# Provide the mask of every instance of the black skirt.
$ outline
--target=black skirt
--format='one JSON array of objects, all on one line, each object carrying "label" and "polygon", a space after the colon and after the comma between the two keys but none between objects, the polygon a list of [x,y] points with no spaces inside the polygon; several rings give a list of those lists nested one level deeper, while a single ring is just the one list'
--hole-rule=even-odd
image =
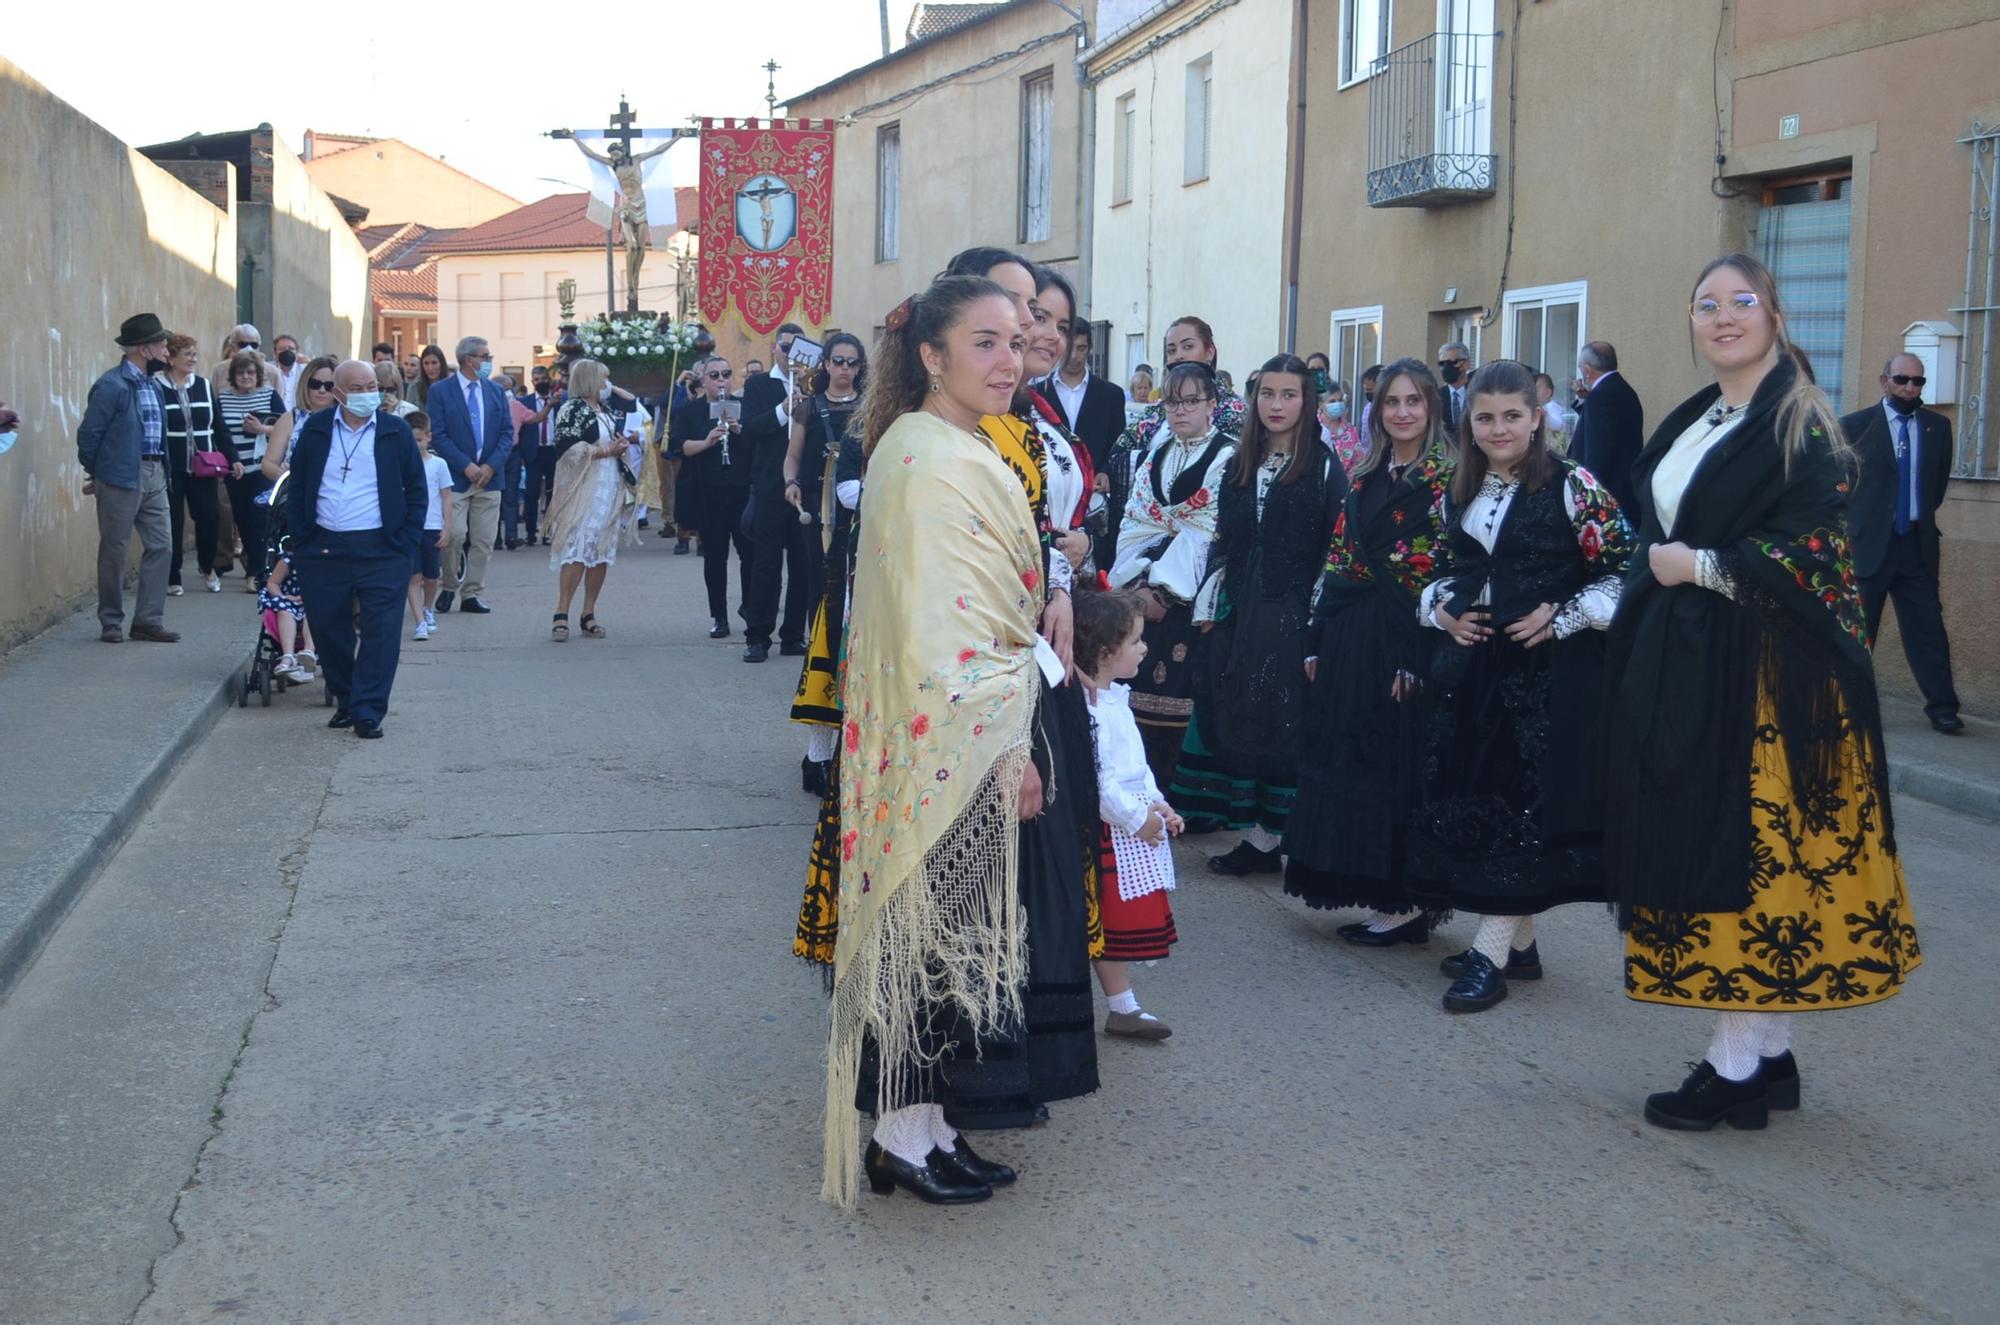
[{"label": "black skirt", "polygon": [[1499,915],[1530,915],[1567,902],[1603,902],[1606,892],[1601,856],[1603,817],[1602,791],[1589,746],[1600,729],[1604,645],[1598,632],[1588,631],[1529,649],[1501,635],[1469,649],[1447,641],[1439,652],[1455,679],[1433,710],[1409,846],[1412,891],[1424,906]]}]

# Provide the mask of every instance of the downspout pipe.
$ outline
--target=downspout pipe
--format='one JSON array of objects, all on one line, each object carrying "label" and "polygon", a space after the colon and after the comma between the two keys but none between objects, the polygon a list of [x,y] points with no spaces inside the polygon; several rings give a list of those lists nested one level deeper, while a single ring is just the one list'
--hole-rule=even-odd
[{"label": "downspout pipe", "polygon": [[1292,186],[1288,203],[1289,248],[1287,261],[1285,329],[1283,342],[1287,353],[1297,353],[1302,245],[1302,227],[1308,95],[1308,0],[1296,0],[1295,67],[1296,99],[1292,123]]}]

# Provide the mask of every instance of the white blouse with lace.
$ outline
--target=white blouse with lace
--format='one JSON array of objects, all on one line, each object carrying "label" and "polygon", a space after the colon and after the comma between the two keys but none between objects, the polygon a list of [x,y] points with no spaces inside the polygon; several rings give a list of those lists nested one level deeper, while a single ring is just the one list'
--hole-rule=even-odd
[{"label": "white blouse with lace", "polygon": [[[1558,605],[1552,624],[1555,638],[1564,639],[1585,629],[1606,630],[1614,616],[1622,589],[1622,576],[1606,573],[1587,583],[1566,602]],[[1479,491],[1460,518],[1460,527],[1491,553],[1520,484],[1488,472]],[[1427,585],[1419,599],[1419,619],[1424,625],[1443,630],[1435,618],[1435,608],[1448,597],[1454,578],[1447,575]],[[1565,505],[1573,517],[1584,514],[1583,496],[1572,475],[1565,475],[1563,490]],[[1490,585],[1482,587],[1474,605],[1483,606],[1490,601]]]}]

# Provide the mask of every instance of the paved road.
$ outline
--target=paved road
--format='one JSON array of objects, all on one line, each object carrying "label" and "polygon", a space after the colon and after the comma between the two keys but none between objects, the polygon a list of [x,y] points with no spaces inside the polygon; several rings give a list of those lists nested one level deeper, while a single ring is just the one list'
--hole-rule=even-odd
[{"label": "paved road", "polygon": [[1140,975],[1141,993],[1180,1033],[1165,1046],[1103,1045],[1103,1091],[985,1149],[1022,1169],[1021,1185],[984,1207],[941,1214],[900,1195],[844,1216],[816,1201],[823,998],[787,949],[812,806],[796,789],[799,738],[780,718],[796,672],[785,662],[752,669],[703,636],[698,563],[650,542],[614,570],[603,609],[610,640],[544,643],[551,577],[531,553],[496,556],[493,617],[450,616],[439,640],[407,648],[385,740],[366,744],[322,730],[323,711],[295,701],[227,715],[0,1012],[0,1321],[369,1322],[882,1320],[1673,1321],[1742,1314],[1765,1320],[1982,1321],[2000,1318],[2000,1247],[1991,1226],[2000,1162],[1990,1141],[2000,829],[1907,800],[1897,806],[1928,964],[1906,997],[1800,1031],[1807,1108],[1760,1134],[1666,1135],[1638,1121],[1639,1095],[1674,1082],[1705,1044],[1706,1017],[1631,1006],[1616,994],[1617,944],[1603,915],[1574,907],[1540,927],[1550,978],[1474,1019],[1440,1013],[1435,960],[1450,948],[1357,954],[1273,887],[1206,879],[1185,860],[1177,957]]}]

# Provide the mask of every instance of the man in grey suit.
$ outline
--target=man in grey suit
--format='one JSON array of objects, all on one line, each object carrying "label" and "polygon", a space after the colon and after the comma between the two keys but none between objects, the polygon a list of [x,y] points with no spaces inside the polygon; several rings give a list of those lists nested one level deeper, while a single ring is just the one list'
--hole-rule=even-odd
[{"label": "man in grey suit", "polygon": [[1945,416],[1920,406],[1926,380],[1920,359],[1900,353],[1886,363],[1880,378],[1882,401],[1843,418],[1843,430],[1856,451],[1857,475],[1848,501],[1851,551],[1861,588],[1871,648],[1888,601],[1894,602],[1906,658],[1925,700],[1925,712],[1935,731],[1953,736],[1962,732],[1939,591],[1941,542],[1936,513],[1946,494],[1953,454],[1952,428]]},{"label": "man in grey suit", "polygon": [[100,541],[97,561],[98,613],[103,643],[123,642],[123,581],[130,542],[136,530],[143,546],[131,640],[176,643],[181,636],[164,628],[163,613],[172,549],[166,464],[164,406],[150,376],[156,363],[164,367],[168,333],[154,313],[126,318],[115,341],[124,351],[121,363],[101,376],[91,388],[78,435],[78,458],[86,476],[83,491],[95,497]]}]

